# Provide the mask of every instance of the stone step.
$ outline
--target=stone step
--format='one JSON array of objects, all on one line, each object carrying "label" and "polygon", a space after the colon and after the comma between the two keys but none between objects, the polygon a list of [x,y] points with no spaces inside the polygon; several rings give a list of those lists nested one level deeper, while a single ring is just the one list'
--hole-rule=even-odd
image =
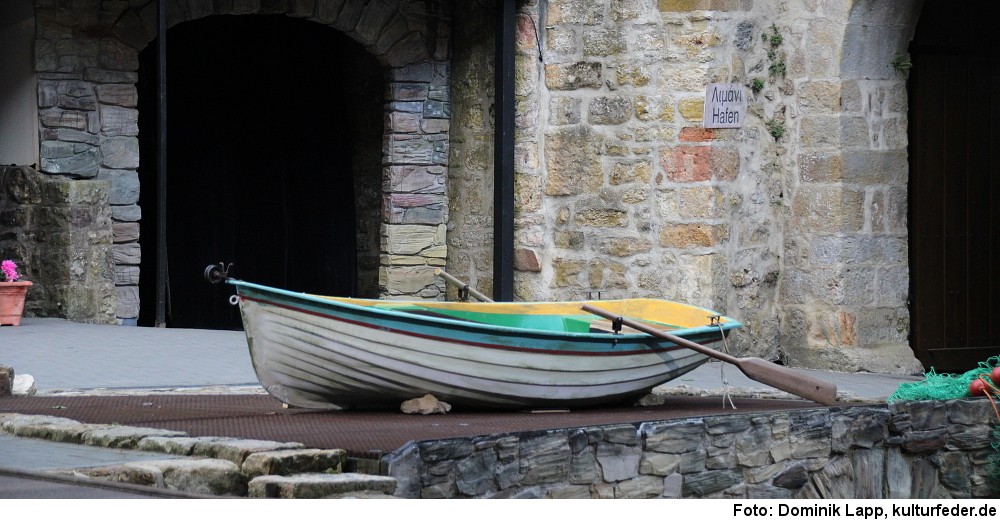
[{"label": "stone step", "polygon": [[394,494],[397,482],[396,478],[352,473],[331,474],[319,473],[283,476],[273,475],[257,477],[249,482],[248,496],[254,498],[331,498],[364,496],[386,498]]},{"label": "stone step", "polygon": [[395,492],[396,478],[345,471],[358,469],[377,472],[378,460],[360,466],[341,449],[308,449],[303,444],[224,437],[188,437],[186,432],[126,426],[82,423],[65,418],[19,414],[0,414],[0,429],[19,436],[100,447],[157,452],[181,458],[135,462],[89,468],[57,470],[55,473],[217,496],[248,496],[292,498],[321,497],[385,497]]}]

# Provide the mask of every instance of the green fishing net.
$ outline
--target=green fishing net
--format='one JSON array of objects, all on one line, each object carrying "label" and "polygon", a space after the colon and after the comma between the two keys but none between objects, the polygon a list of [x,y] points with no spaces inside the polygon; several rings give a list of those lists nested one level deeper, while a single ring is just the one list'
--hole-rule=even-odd
[{"label": "green fishing net", "polygon": [[[901,383],[893,394],[888,398],[888,402],[912,400],[945,400],[971,397],[969,387],[972,381],[985,374],[988,378],[992,370],[1000,364],[1000,356],[992,356],[985,361],[978,363],[978,367],[961,374],[937,374],[933,367],[926,373],[923,381]],[[992,444],[993,452],[989,458],[988,476],[990,488],[995,492],[1000,492],[1000,424],[996,424],[993,429],[992,436],[993,440]],[[995,402],[999,396],[994,389],[986,389],[990,394],[989,398]]]},{"label": "green fishing net", "polygon": [[985,361],[978,363],[978,367],[962,374],[938,374],[933,367],[926,373],[924,381],[901,383],[896,390],[888,399],[888,403],[907,400],[943,400],[964,398],[970,396],[969,387],[970,383],[984,373],[987,377],[993,369],[1000,364],[1000,356],[992,356]]}]

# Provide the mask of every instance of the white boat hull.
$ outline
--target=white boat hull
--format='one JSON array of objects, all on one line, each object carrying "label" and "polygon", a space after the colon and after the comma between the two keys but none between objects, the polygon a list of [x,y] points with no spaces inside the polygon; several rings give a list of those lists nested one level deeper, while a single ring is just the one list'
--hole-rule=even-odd
[{"label": "white boat hull", "polygon": [[649,349],[628,354],[609,353],[531,352],[485,341],[443,338],[330,316],[243,297],[240,304],[253,363],[261,384],[271,394],[293,407],[320,409],[397,406],[403,401],[429,394],[454,405],[496,407],[582,406],[618,402],[644,394],[654,387],[696,368],[707,360],[706,356],[685,348]]}]

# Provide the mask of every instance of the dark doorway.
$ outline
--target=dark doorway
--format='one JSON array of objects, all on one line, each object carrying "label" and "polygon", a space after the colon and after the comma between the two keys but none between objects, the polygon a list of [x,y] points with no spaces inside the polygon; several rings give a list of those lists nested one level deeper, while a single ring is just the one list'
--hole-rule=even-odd
[{"label": "dark doorway", "polygon": [[[200,278],[205,264],[232,261],[235,277],[291,290],[343,296],[358,296],[358,215],[373,209],[356,207],[355,191],[370,192],[372,179],[380,179],[380,168],[365,150],[380,149],[382,92],[380,67],[359,45],[330,27],[282,16],[215,16],[177,25],[168,31],[167,256],[167,325],[172,327],[240,329],[238,310],[225,302],[233,290],[208,284]],[[163,195],[156,191],[156,59],[154,42],[142,52],[140,70],[141,240],[140,325],[155,324],[156,209]],[[358,146],[358,128],[369,128],[361,135],[375,135],[373,145]],[[368,91],[362,103],[354,97],[359,89]],[[374,94],[365,80],[377,82]]]},{"label": "dark doorway", "polygon": [[925,3],[910,50],[912,65],[909,80],[910,111],[909,118],[910,193],[909,198],[911,293],[911,344],[924,366],[943,372],[962,372],[1000,352],[1000,325],[993,319],[1000,310],[1000,205],[1000,127],[1000,105],[993,94],[1000,88],[1000,71],[997,67],[1000,46],[992,31],[997,26],[998,12],[991,1],[966,2],[957,10],[952,2],[930,0]]}]

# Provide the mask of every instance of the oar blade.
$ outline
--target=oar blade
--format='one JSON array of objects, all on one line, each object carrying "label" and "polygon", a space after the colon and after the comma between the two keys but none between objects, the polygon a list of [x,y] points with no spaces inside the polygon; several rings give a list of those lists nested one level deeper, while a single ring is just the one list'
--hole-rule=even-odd
[{"label": "oar blade", "polygon": [[832,406],[837,404],[837,389],[836,385],[807,375],[783,366],[758,358],[739,358],[737,365],[744,374],[749,378],[772,387],[825,405]]}]

